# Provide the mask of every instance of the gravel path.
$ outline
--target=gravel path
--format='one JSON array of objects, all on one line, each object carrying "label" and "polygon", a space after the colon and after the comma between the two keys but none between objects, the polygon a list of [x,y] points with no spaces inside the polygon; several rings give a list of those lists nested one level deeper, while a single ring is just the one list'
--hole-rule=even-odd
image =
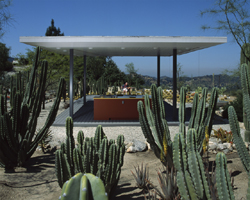
[{"label": "gravel path", "polygon": [[[125,142],[128,143],[135,139],[142,141],[146,141],[142,132],[141,127],[137,126],[121,126],[117,127],[103,127],[103,129],[108,139],[116,139],[119,134],[123,134],[125,138]],[[59,127],[51,126],[51,128],[50,129],[53,137],[51,142],[50,143],[51,147],[57,146],[64,142],[66,138],[66,132],[65,127]],[[81,129],[84,133],[85,137],[93,137],[95,133],[96,127],[74,127],[73,131],[74,137],[75,139],[77,136],[77,134]],[[52,102],[46,104],[46,109],[41,111],[41,113],[38,120],[37,130],[41,128],[44,124],[46,120],[47,116],[52,105]],[[179,127],[177,126],[169,126],[170,131],[172,140],[173,140],[175,134],[178,133]],[[225,130],[230,131],[230,127],[229,124],[222,124],[218,125],[213,125],[213,129],[219,129],[220,127],[224,129]],[[62,102],[59,108],[58,113],[59,114],[63,111],[64,111],[63,107],[63,103]],[[244,130],[242,128],[241,131],[243,135]]]}]

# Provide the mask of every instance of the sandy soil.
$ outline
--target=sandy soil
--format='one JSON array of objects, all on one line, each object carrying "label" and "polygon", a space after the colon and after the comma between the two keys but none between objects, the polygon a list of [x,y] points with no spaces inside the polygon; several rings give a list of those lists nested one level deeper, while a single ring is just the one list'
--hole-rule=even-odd
[{"label": "sandy soil", "polygon": [[[4,173],[4,169],[0,169],[0,200],[16,199],[23,200],[47,200],[58,199],[61,190],[56,180],[54,165],[54,153],[50,153],[44,154],[40,151],[36,151],[32,158],[28,161],[24,167],[16,168],[14,173]],[[145,151],[147,152],[131,153],[125,153],[124,164],[116,193],[116,199],[145,199],[142,191],[136,187],[135,181],[130,170],[135,171],[133,167],[141,163],[148,164],[149,168],[149,178],[154,184],[159,186],[157,178],[157,170],[162,167],[159,159],[157,159],[152,151]],[[237,153],[232,153],[227,155],[228,161],[228,169],[232,171],[232,175],[234,178],[234,193],[237,200],[241,199],[242,197],[246,198],[247,186],[247,174],[244,169],[238,156]],[[211,164],[215,157],[215,155],[211,153],[210,164]]]}]

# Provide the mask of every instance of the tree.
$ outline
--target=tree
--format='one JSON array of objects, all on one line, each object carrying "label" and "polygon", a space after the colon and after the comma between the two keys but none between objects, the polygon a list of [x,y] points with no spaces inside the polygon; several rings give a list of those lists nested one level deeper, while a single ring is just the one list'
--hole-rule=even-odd
[{"label": "tree", "polygon": [[182,75],[185,73],[181,70],[182,68],[182,66],[179,62],[177,65],[177,90],[181,91],[180,90],[180,88],[185,84],[184,77],[186,76]]},{"label": "tree", "polygon": [[46,31],[45,36],[64,36],[64,33],[61,33],[59,26],[57,29],[54,25],[54,21],[52,18],[51,22],[51,26],[48,27]]},{"label": "tree", "polygon": [[11,4],[11,0],[0,0],[0,38],[4,35],[6,26],[8,26],[11,22],[12,21],[13,21],[11,14],[10,14],[8,9]]},{"label": "tree", "polygon": [[243,48],[246,44],[250,42],[250,21],[249,8],[248,1],[246,0],[219,0],[215,2],[215,7],[210,9],[205,10],[201,12],[201,17],[205,14],[209,14],[217,17],[218,18],[217,23],[217,25],[213,27],[205,25],[201,28],[205,30],[210,29],[226,31],[227,34],[231,34],[234,38],[237,43],[240,47],[243,52],[243,53],[247,58],[250,62],[250,55],[248,51],[248,49]]},{"label": "tree", "polygon": [[124,84],[122,83],[126,80],[126,76],[125,73],[121,72],[121,71],[116,64],[111,58],[112,57],[108,57],[107,60],[105,68],[104,76],[107,81],[108,79],[108,83],[111,85],[114,85],[114,83],[118,83],[119,80],[120,84]]},{"label": "tree", "polygon": [[2,76],[4,72],[4,71],[8,71],[12,70],[13,67],[12,62],[11,64],[8,60],[10,51],[10,48],[7,48],[5,44],[1,43],[0,44],[0,76]]},{"label": "tree", "polygon": [[129,85],[131,85],[136,81],[133,80],[137,74],[138,69],[135,69],[134,65],[132,62],[125,65],[126,68],[126,71],[128,74]]}]

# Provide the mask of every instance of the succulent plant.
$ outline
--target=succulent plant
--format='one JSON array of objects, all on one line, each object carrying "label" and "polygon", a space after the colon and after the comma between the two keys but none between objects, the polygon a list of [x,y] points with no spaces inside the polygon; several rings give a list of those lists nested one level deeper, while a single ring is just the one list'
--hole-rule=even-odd
[{"label": "succulent plant", "polygon": [[64,200],[80,200],[78,199],[85,200],[108,200],[108,197],[106,191],[105,193],[105,188],[103,183],[101,179],[100,178],[89,173],[85,174],[81,173],[78,173],[64,183],[59,199]]},{"label": "succulent plant", "polygon": [[61,149],[56,151],[55,160],[56,175],[58,180],[59,186],[62,187],[64,183],[71,177],[75,174],[79,172],[86,173],[91,173],[99,177],[104,183],[106,192],[107,192],[109,197],[113,196],[114,192],[119,180],[121,171],[121,167],[123,166],[123,158],[125,153],[124,136],[119,134],[117,138],[116,145],[114,140],[108,140],[100,124],[96,129],[95,136],[91,138],[85,137],[82,131],[79,131],[77,138],[78,144],[76,148],[73,135],[73,120],[69,116],[66,120],[66,131],[67,135],[66,142],[62,144]]},{"label": "succulent plant", "polygon": [[[165,115],[165,110],[163,101],[162,96],[162,91],[161,87],[156,88],[154,84],[151,86],[152,100],[152,111],[150,103],[149,97],[146,93],[145,98],[145,109],[142,101],[139,101],[137,107],[139,114],[139,119],[143,133],[155,154],[161,160],[163,164],[171,168],[173,165],[173,150],[172,143],[168,126]],[[202,97],[200,101],[199,100],[198,94],[195,95],[189,123],[189,129],[194,128],[197,132],[198,136],[197,141],[198,147],[198,151],[202,153],[203,141],[205,138],[205,128],[208,128],[209,137],[211,132],[212,126],[213,117],[215,112],[217,96],[217,91],[215,88],[213,89],[206,115],[205,113],[206,103],[207,90],[205,87],[202,92]],[[185,88],[181,88],[180,95],[179,118],[179,130],[183,135],[186,139],[185,133],[186,129],[185,124],[185,112],[186,90]]]},{"label": "succulent plant", "polygon": [[131,172],[133,175],[136,181],[136,183],[137,187],[144,190],[148,188],[147,187],[149,179],[149,167],[148,169],[147,165],[143,167],[143,162],[140,169],[139,164],[137,168],[134,166],[135,172],[135,174],[132,170]]},{"label": "succulent plant", "polygon": [[150,185],[155,191],[156,195],[160,197],[160,199],[171,200],[177,200],[181,198],[180,194],[179,193],[176,178],[176,170],[172,167],[170,171],[168,171],[168,167],[163,167],[163,170],[158,171],[158,179],[161,190],[161,192],[155,185],[154,186],[152,182],[148,181]]},{"label": "succulent plant", "polygon": [[241,85],[243,93],[243,120],[245,128],[245,140],[246,142],[250,142],[250,127],[249,114],[250,110],[249,105],[249,97],[250,93],[249,82],[249,78],[250,64],[246,56],[249,56],[250,52],[250,44],[248,43],[246,44],[244,44],[241,51],[241,56],[240,60],[241,68],[240,72],[241,76]]},{"label": "succulent plant", "polygon": [[48,132],[50,126],[51,126],[55,119],[61,99],[64,81],[61,77],[56,99],[51,109],[47,119],[43,127],[35,135],[38,117],[41,111],[42,95],[43,94],[46,80],[46,76],[48,64],[46,61],[43,61],[40,77],[36,76],[37,72],[39,60],[40,48],[38,47],[36,51],[35,59],[29,80],[29,81],[26,85],[25,93],[23,90],[21,76],[20,74],[17,75],[15,84],[13,77],[11,83],[11,91],[10,100],[11,110],[7,111],[6,101],[6,97],[0,94],[0,161],[0,165],[6,169],[12,169],[17,166],[22,166],[33,154],[39,143]]}]

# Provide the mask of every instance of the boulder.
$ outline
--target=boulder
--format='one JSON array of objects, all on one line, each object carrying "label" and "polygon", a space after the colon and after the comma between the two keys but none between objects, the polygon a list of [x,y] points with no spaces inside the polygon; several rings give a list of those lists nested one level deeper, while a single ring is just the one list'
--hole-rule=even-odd
[{"label": "boulder", "polygon": [[138,140],[134,139],[133,139],[132,143],[133,143],[132,145],[128,147],[127,151],[128,153],[139,152],[146,150],[147,146],[145,142],[142,142]]}]

